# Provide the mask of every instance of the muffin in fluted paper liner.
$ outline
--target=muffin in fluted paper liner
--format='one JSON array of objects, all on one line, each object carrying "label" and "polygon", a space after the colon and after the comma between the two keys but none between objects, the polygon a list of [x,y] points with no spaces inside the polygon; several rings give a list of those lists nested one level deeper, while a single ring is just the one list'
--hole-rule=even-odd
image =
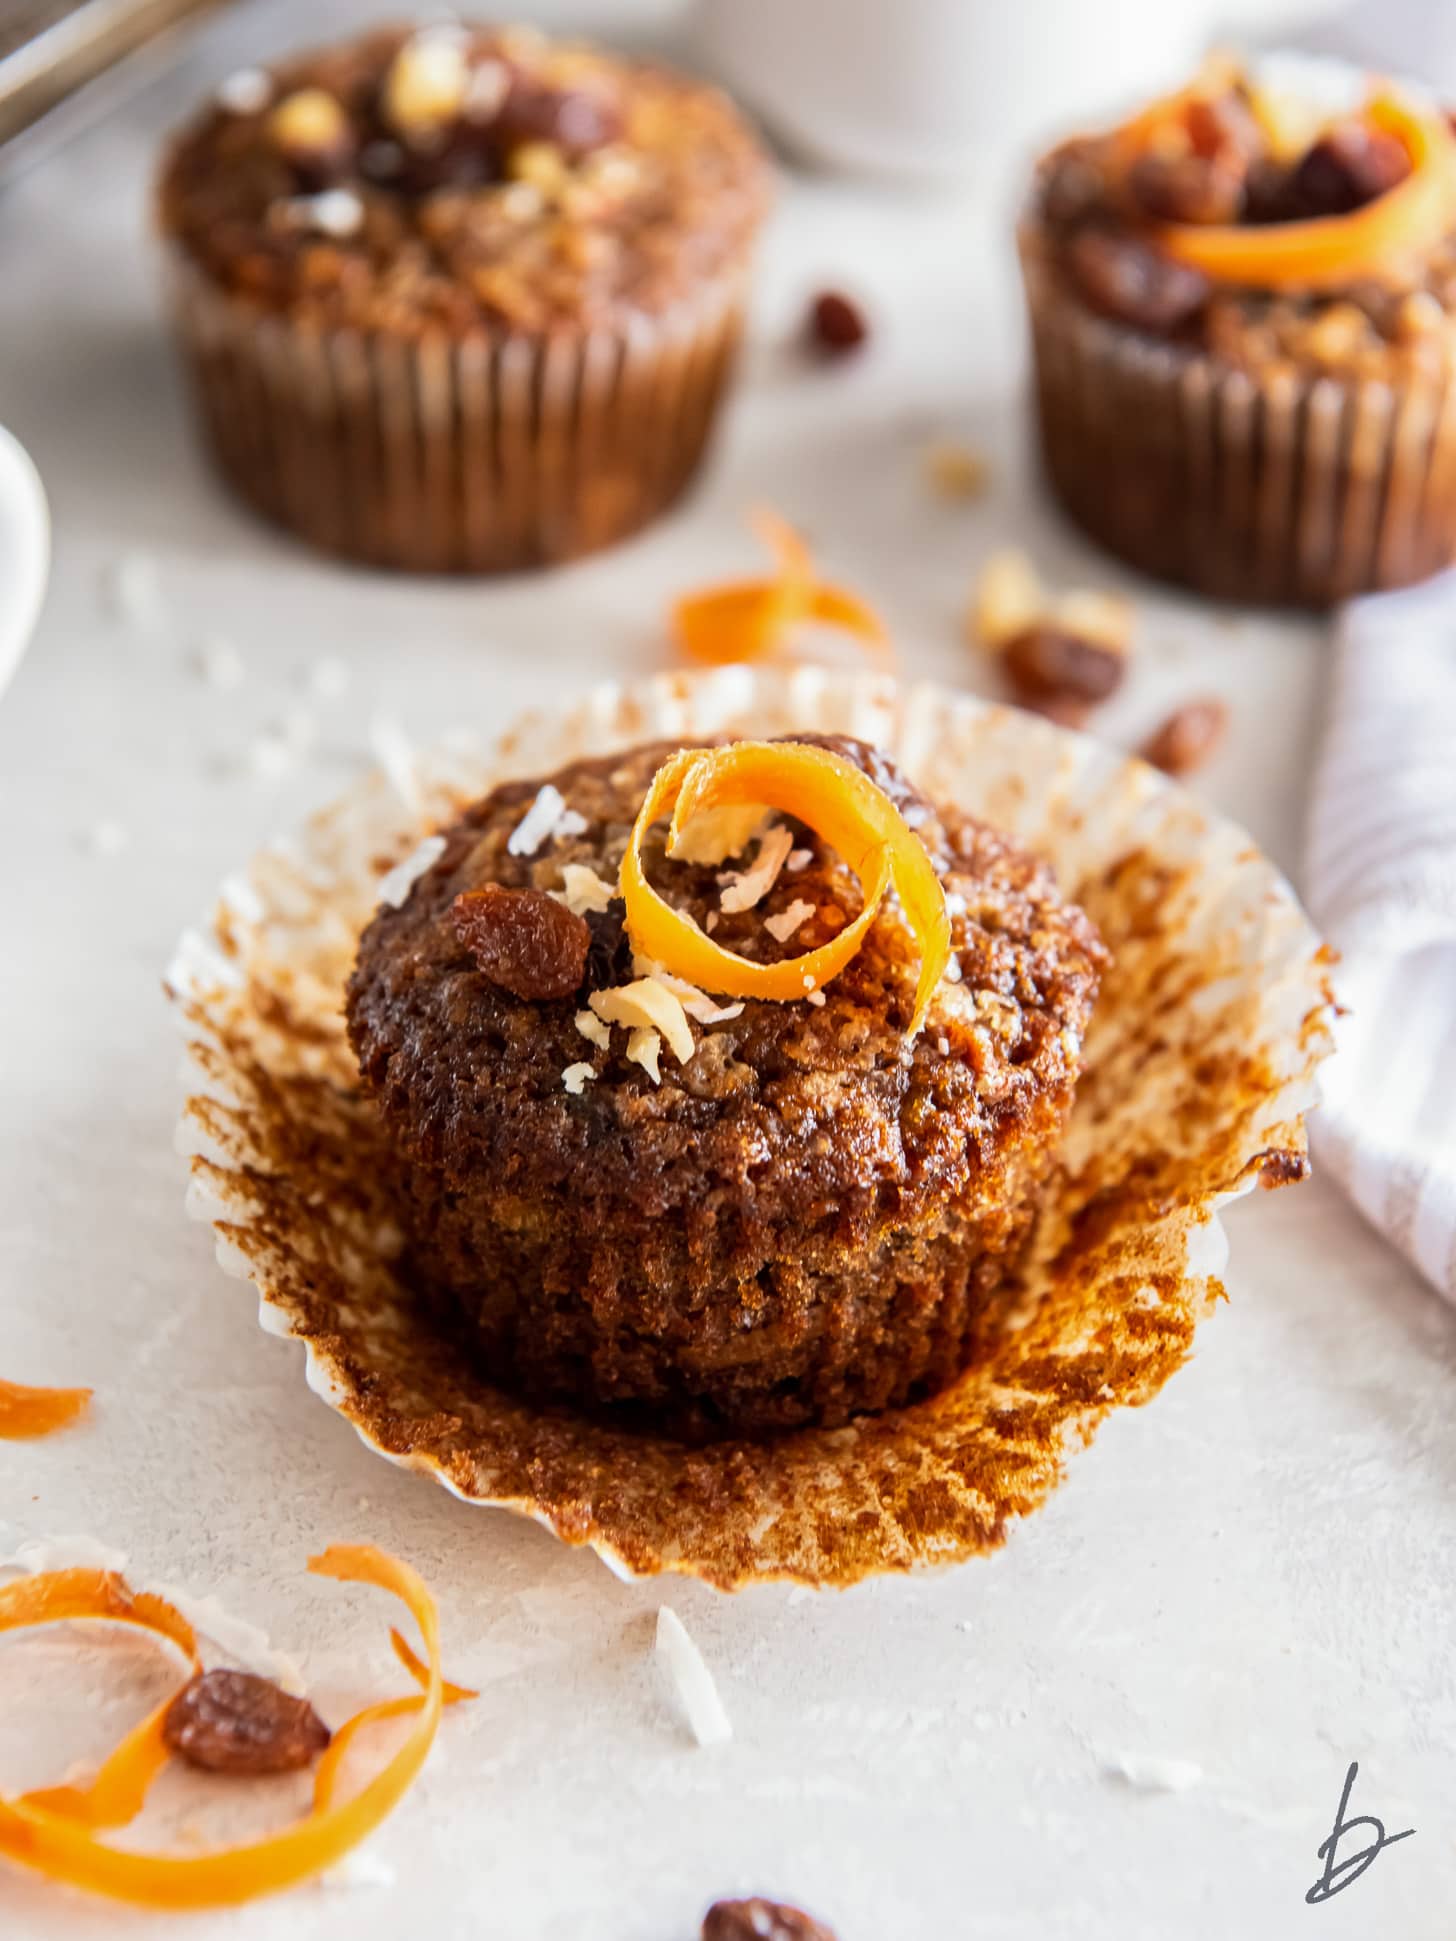
[{"label": "muffin in fluted paper liner", "polygon": [[261,514],[329,553],[378,566],[440,572],[491,572],[548,564],[603,548],[646,524],[679,497],[699,464],[735,362],[756,234],[768,202],[767,160],[747,125],[720,92],[669,70],[530,31],[439,22],[384,29],[231,79],[170,145],[159,179],[159,222],[167,244],[169,309],[208,450],[226,481]]},{"label": "muffin in fluted paper liner", "polygon": [[[463,1500],[527,1513],[628,1576],[676,1570],[726,1589],[769,1577],[831,1586],[990,1550],[1060,1481],[1067,1457],[1112,1408],[1149,1401],[1190,1353],[1196,1327],[1218,1301],[1225,1247],[1216,1212],[1225,1200],[1305,1171],[1304,1118],[1329,1041],[1328,957],[1281,877],[1245,836],[1141,763],[1038,719],[927,684],[903,688],[879,677],[730,669],[597,690],[570,714],[527,718],[479,756],[452,750],[367,779],[227,885],[207,931],[186,936],[168,978],[196,1076],[180,1131],[191,1160],[190,1210],[214,1225],[221,1264],[257,1285],[265,1327],[305,1342],[308,1381],[383,1455],[434,1476]],[[474,1374],[404,1278],[402,1232],[373,1110],[363,1097],[344,1032],[341,994],[383,875],[488,786],[651,738],[846,733],[883,746],[931,797],[955,802],[1043,854],[1112,949],[1063,1150],[1021,1268],[991,1299],[979,1361],[935,1398],[849,1423],[697,1445],[518,1399]]]},{"label": "muffin in fluted paper liner", "polygon": [[1161,340],[1090,311],[1049,261],[1041,228],[1033,221],[1022,226],[1020,249],[1032,340],[1038,436],[1046,478],[1065,510],[1090,536],[1133,567],[1220,598],[1322,608],[1359,593],[1412,583],[1456,560],[1456,390],[1442,377],[1412,370],[1398,384],[1380,376],[1304,368],[1287,361],[1243,366],[1200,346]]},{"label": "muffin in fluted paper liner", "polygon": [[495,572],[557,563],[604,548],[638,530],[672,505],[690,483],[704,455],[742,336],[747,271],[707,288],[662,317],[633,316],[619,326],[548,338],[483,328],[455,341],[333,331],[261,313],[249,301],[218,289],[179,257],[170,267],[170,311],[208,450],[227,482],[263,516],[326,552],[367,564],[429,572]]}]

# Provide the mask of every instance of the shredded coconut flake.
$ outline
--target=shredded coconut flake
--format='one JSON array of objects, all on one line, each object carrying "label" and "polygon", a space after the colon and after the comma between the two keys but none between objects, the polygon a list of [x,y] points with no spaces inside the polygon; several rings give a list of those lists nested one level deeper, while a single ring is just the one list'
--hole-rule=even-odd
[{"label": "shredded coconut flake", "polygon": [[102,596],[106,609],[114,618],[132,627],[147,628],[157,626],[165,615],[157,564],[149,554],[137,551],[124,554],[109,563],[102,576]]},{"label": "shredded coconut flake", "polygon": [[657,1030],[644,1026],[639,1026],[630,1030],[626,1052],[627,1061],[636,1063],[644,1070],[654,1083],[660,1085],[661,1079],[660,1069],[661,1037]]},{"label": "shredded coconut flake", "polygon": [[785,867],[790,872],[797,873],[807,867],[813,860],[813,850],[808,848],[796,848],[791,851],[786,860]]},{"label": "shredded coconut flake", "polygon": [[587,826],[585,819],[577,812],[568,808],[558,790],[550,783],[544,784],[507,842],[508,854],[533,857],[547,841],[582,833]]},{"label": "shredded coconut flake", "polygon": [[588,866],[579,864],[567,864],[562,869],[563,887],[559,898],[576,915],[606,910],[616,893],[615,888]]},{"label": "shredded coconut flake", "polygon": [[565,1090],[573,1096],[581,1095],[586,1084],[597,1076],[595,1069],[589,1062],[583,1061],[572,1064],[563,1070],[562,1079]]},{"label": "shredded coconut flake", "polygon": [[166,1584],[155,1584],[147,1586],[176,1607],[195,1629],[232,1662],[260,1676],[272,1678],[293,1695],[302,1695],[307,1689],[298,1661],[275,1648],[264,1630],[229,1611],[215,1594],[202,1595]]},{"label": "shredded coconut flake", "polygon": [[574,1020],[575,1027],[582,1036],[599,1048],[605,1050],[610,1048],[610,1026],[588,1009],[576,1012]]},{"label": "shredded coconut flake", "polygon": [[948,1056],[950,1049],[949,1039],[943,1035],[937,1038],[937,1048],[939,1053],[942,1057]]},{"label": "shredded coconut flake", "polygon": [[712,934],[716,929],[719,921],[720,913],[716,910],[711,910],[706,913],[705,928],[707,933]]},{"label": "shredded coconut flake", "polygon": [[286,205],[289,214],[303,226],[336,239],[342,239],[356,234],[362,226],[365,214],[363,202],[353,191],[343,188],[332,188],[313,195],[292,197]]},{"label": "shredded coconut flake", "polygon": [[944,975],[946,981],[955,984],[961,983],[962,971],[958,957],[953,954],[948,959]]},{"label": "shredded coconut flake", "polygon": [[372,719],[369,730],[369,743],[375,758],[402,802],[416,817],[424,817],[424,799],[416,767],[414,750],[400,726],[389,716],[378,714]]},{"label": "shredded coconut flake", "polygon": [[386,873],[377,886],[379,900],[393,909],[401,908],[408,899],[416,882],[430,869],[443,853],[446,846],[444,837],[433,835],[422,840],[412,852]]},{"label": "shredded coconut flake", "polygon": [[83,836],[84,845],[92,854],[104,857],[116,855],[126,848],[130,841],[129,832],[124,825],[114,819],[100,819]]},{"label": "shredded coconut flake", "polygon": [[824,991],[812,990],[806,994],[806,1001],[817,1008],[825,1005],[827,1001]]},{"label": "shredded coconut flake", "polygon": [[668,852],[674,861],[714,866],[742,854],[753,839],[761,837],[772,811],[759,804],[735,804],[709,809],[693,817]]},{"label": "shredded coconut flake", "polygon": [[792,834],[784,825],[774,825],[759,838],[757,855],[752,865],[745,871],[728,873],[719,900],[723,912],[737,913],[755,907],[773,886],[793,846]]},{"label": "shredded coconut flake", "polygon": [[241,115],[259,113],[269,105],[273,95],[273,85],[268,75],[261,69],[254,67],[239,70],[228,76],[217,87],[215,97],[219,105],[228,112]]},{"label": "shredded coconut flake", "polygon": [[764,928],[781,943],[787,942],[815,912],[815,906],[806,900],[797,899],[782,912],[764,918]]},{"label": "shredded coconut flake", "polygon": [[245,678],[246,670],[242,657],[230,641],[220,636],[209,634],[199,641],[193,657],[193,663],[200,678],[209,685],[222,691],[231,691],[240,686]]},{"label": "shredded coconut flake", "polygon": [[666,1663],[675,1683],[690,1727],[699,1745],[706,1747],[728,1742],[732,1736],[732,1727],[711,1674],[697,1647],[677,1614],[667,1605],[658,1610],[656,1633],[656,1650]]},{"label": "shredded coconut flake", "polygon": [[310,666],[306,675],[306,686],[309,693],[319,700],[333,700],[341,698],[347,691],[350,683],[350,673],[347,665],[341,658],[330,656],[319,659]]},{"label": "shredded coconut flake", "polygon": [[592,1010],[607,1022],[654,1029],[664,1038],[680,1063],[686,1063],[694,1054],[694,1038],[681,998],[658,978],[649,976],[627,984],[592,993],[589,1000]]},{"label": "shredded coconut flake", "polygon": [[1199,1784],[1203,1776],[1201,1767],[1193,1761],[1145,1754],[1120,1754],[1109,1762],[1108,1770],[1134,1788],[1151,1791],[1184,1792]]}]

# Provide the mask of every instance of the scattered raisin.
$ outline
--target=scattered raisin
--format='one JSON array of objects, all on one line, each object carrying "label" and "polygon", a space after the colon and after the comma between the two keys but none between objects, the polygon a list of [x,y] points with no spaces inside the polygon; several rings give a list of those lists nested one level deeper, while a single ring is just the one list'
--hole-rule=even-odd
[{"label": "scattered raisin", "polygon": [[626,903],[620,898],[613,898],[604,911],[586,911],[585,919],[590,935],[583,982],[590,989],[606,989],[626,981],[631,976],[632,950],[625,928]]},{"label": "scattered raisin", "polygon": [[812,343],[826,355],[839,356],[852,352],[866,341],[869,331],[864,313],[852,300],[840,292],[826,291],[816,296],[811,307],[809,321],[809,335]]},{"label": "scattered raisin", "polygon": [[478,890],[464,892],[456,897],[450,910],[456,932],[487,979],[522,1000],[545,1000],[569,997],[581,984],[591,938],[587,923],[546,892],[534,889],[510,889],[491,883]]},{"label": "scattered raisin", "polygon": [[1293,171],[1292,190],[1300,215],[1318,217],[1348,214],[1391,190],[1410,173],[1410,158],[1403,144],[1391,135],[1356,121],[1339,124],[1314,143]]},{"label": "scattered raisin", "polygon": [[306,1699],[289,1695],[270,1680],[245,1671],[217,1669],[198,1674],[176,1695],[163,1718],[162,1735],[167,1748],[193,1765],[207,1771],[237,1774],[272,1774],[304,1768],[330,1743],[331,1733]]},{"label": "scattered raisin", "polygon": [[801,1910],[788,1905],[756,1897],[752,1899],[716,1902],[707,1912],[702,1927],[702,1941],[836,1941],[833,1931]]},{"label": "scattered raisin", "polygon": [[1225,702],[1216,698],[1207,698],[1187,703],[1173,712],[1146,743],[1141,752],[1144,760],[1172,775],[1180,776],[1193,772],[1210,757],[1223,737],[1228,721],[1228,711]]},{"label": "scattered raisin", "polygon": [[1190,153],[1173,157],[1150,152],[1135,160],[1128,177],[1128,190],[1141,212],[1159,221],[1199,224],[1225,224],[1237,221],[1242,209],[1244,193],[1243,171],[1223,158]]},{"label": "scattered raisin", "polygon": [[611,142],[621,133],[621,114],[614,103],[595,91],[552,88],[522,75],[516,75],[489,131],[494,141],[505,151],[532,142],[547,142],[560,149],[568,159],[576,160]]},{"label": "scattered raisin", "polygon": [[1021,699],[1032,701],[1066,700],[1075,703],[1093,704],[1107,699],[1123,681],[1126,657],[1112,646],[1050,624],[1036,624],[1014,635],[1002,649],[1004,669]]},{"label": "scattered raisin", "polygon": [[1198,271],[1171,261],[1142,239],[1089,228],[1074,237],[1069,246],[1071,266],[1081,288],[1092,307],[1111,318],[1158,334],[1174,331],[1202,310],[1210,291],[1208,280]]}]

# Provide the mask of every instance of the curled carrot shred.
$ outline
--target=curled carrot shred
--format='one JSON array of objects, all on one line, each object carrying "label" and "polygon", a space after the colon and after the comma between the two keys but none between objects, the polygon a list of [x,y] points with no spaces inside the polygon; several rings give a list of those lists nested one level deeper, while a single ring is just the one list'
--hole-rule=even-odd
[{"label": "curled carrot shred", "polygon": [[732,582],[684,596],[673,606],[673,632],[687,657],[712,664],[753,661],[774,656],[795,626],[812,621],[848,632],[878,656],[891,656],[887,629],[867,603],[853,593],[817,578],[809,550],[796,530],[770,508],[758,508],[750,521],[778,563],[774,577]]},{"label": "curled carrot shred", "polygon": [[[670,758],[657,773],[638,816],[622,863],[621,890],[626,906],[626,927],[635,950],[702,989],[731,996],[793,1001],[830,983],[855,956],[892,882],[920,949],[920,968],[909,1035],[918,1034],[950,954],[950,928],[942,886],[925,849],[888,797],[857,766],[827,749],[798,743],[743,741],[712,749],[687,749]],[[780,963],[757,963],[721,946],[651,888],[642,863],[642,845],[658,818],[671,812],[668,854],[694,816],[717,807],[751,803],[779,810],[813,827],[839,854],[861,883],[861,913],[828,943]]]},{"label": "curled carrot shred", "polygon": [[66,1426],[86,1410],[93,1391],[88,1388],[63,1388],[31,1387],[0,1379],[0,1439],[15,1440],[40,1438]]},{"label": "curled carrot shred", "polygon": [[1349,214],[1262,225],[1163,224],[1154,232],[1160,248],[1175,260],[1219,281],[1267,289],[1299,288],[1313,290],[1343,287],[1354,277],[1375,272],[1395,258],[1423,253],[1443,237],[1456,221],[1456,137],[1440,115],[1415,109],[1389,93],[1373,97],[1366,110],[1372,125],[1401,141],[1411,160],[1411,172],[1387,192]]},{"label": "curled carrot shred", "polygon": [[[242,1845],[199,1854],[157,1854],[119,1848],[95,1837],[94,1828],[123,1824],[139,1810],[149,1781],[161,1767],[163,1706],[144,1720],[112,1754],[91,1786],[0,1799],[0,1854],[48,1876],[106,1897],[152,1908],[193,1909],[241,1903],[298,1883],[337,1861],[383,1820],[410,1786],[429,1752],[444,1704],[468,1695],[442,1678],[436,1606],[425,1584],[408,1565],[369,1545],[336,1545],[308,1561],[311,1572],[340,1580],[371,1584],[397,1595],[415,1618],[425,1649],[424,1661],[395,1633],[397,1653],[423,1687],[420,1693],[367,1708],[337,1732],[326,1759],[367,1723],[384,1716],[414,1715],[415,1724],[386,1764],[349,1801],[333,1804],[340,1755],[316,1779],[314,1807],[302,1819],[272,1835]],[[59,1572],[21,1582],[0,1593],[0,1629],[86,1615],[146,1624],[181,1642],[192,1630],[164,1601],[133,1592],[112,1572]]]}]

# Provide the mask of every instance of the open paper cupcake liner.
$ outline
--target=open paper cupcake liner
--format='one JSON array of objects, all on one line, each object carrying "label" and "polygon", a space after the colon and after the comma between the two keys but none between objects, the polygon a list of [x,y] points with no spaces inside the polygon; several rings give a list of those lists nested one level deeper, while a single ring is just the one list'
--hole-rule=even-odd
[{"label": "open paper cupcake liner", "polygon": [[1287,361],[1249,370],[1197,348],[1163,342],[1090,312],[1051,267],[1037,226],[1028,222],[1021,235],[1022,265],[1032,332],[1040,440],[1047,478],[1067,511],[1100,544],[1143,571],[1219,597],[1314,607],[1422,579],[1456,560],[1456,385],[1413,372],[1397,385],[1374,377],[1299,369]]},{"label": "open paper cupcake liner", "polygon": [[[309,1383],[383,1455],[433,1476],[466,1501],[527,1513],[628,1576],[674,1569],[727,1589],[767,1577],[841,1586],[871,1574],[954,1561],[992,1548],[1061,1478],[1066,1457],[1112,1408],[1148,1401],[1190,1353],[1196,1325],[1219,1297],[1224,1245],[1215,1210],[1231,1196],[1300,1175],[1317,1064],[1329,1048],[1328,958],[1284,881],[1246,836],[1145,765],[1036,718],[928,684],[903,688],[882,677],[734,668],[599,689],[570,714],[529,718],[480,754],[453,748],[367,779],[313,819],[295,842],[266,849],[224,891],[208,932],[185,937],[169,976],[194,1075],[180,1134],[191,1161],[190,1210],[215,1225],[220,1262],[257,1285],[264,1327],[304,1341]],[[438,1329],[401,1274],[402,1236],[372,1108],[361,1095],[344,1031],[341,993],[383,872],[489,785],[647,739],[810,730],[855,734],[887,748],[930,795],[955,800],[1050,858],[1064,890],[1086,905],[1113,951],[1061,1160],[1020,1273],[998,1294],[985,1357],[938,1397],[840,1427],[694,1446],[517,1398],[491,1385]]]},{"label": "open paper cupcake liner", "polygon": [[175,254],[169,280],[172,317],[211,455],[230,485],[262,514],[322,550],[374,565],[425,571],[490,572],[554,563],[605,547],[644,526],[680,496],[700,464],[741,336],[747,270],[730,273],[659,318],[634,314],[619,327],[545,334],[482,330],[462,336],[330,330],[290,320],[222,290]]}]

